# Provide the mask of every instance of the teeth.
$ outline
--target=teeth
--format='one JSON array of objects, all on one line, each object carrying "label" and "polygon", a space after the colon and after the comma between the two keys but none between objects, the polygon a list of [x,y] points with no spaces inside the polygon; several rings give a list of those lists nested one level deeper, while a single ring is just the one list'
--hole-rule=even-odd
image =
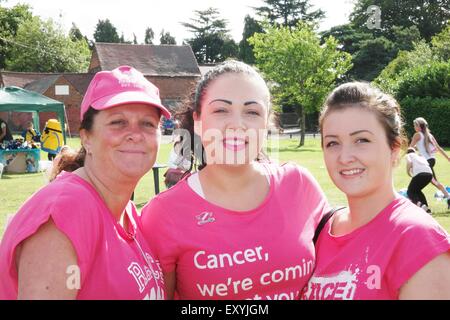
[{"label": "teeth", "polygon": [[341,171],[341,174],[346,175],[353,175],[358,174],[363,172],[363,169],[351,169],[353,170],[349,170]]},{"label": "teeth", "polygon": [[245,144],[245,141],[239,140],[229,139],[231,140],[226,140],[226,143],[230,145],[241,145]]}]

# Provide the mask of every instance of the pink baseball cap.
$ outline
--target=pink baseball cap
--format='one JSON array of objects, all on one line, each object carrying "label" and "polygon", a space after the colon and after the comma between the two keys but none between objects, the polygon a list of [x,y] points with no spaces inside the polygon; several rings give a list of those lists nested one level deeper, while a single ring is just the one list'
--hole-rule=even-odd
[{"label": "pink baseball cap", "polygon": [[121,66],[111,71],[101,71],[95,74],[84,96],[81,106],[80,120],[83,120],[84,113],[91,107],[97,110],[103,110],[124,104],[135,103],[144,104],[158,108],[166,119],[170,119],[171,115],[169,111],[161,104],[159,93],[159,89],[144,77],[142,73],[130,66]]}]

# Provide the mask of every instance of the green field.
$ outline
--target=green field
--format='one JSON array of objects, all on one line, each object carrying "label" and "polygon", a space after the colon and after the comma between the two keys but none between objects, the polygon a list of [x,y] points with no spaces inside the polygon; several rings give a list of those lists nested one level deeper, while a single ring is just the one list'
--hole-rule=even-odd
[{"label": "green field", "polygon": [[[345,204],[345,197],[333,184],[329,178],[324,165],[319,138],[308,138],[304,147],[297,149],[298,139],[281,139],[269,144],[273,146],[271,154],[281,162],[292,161],[309,169],[321,185],[332,205],[340,205]],[[3,233],[7,217],[15,213],[27,198],[47,183],[45,173],[36,173],[34,174],[4,174],[0,182],[0,239]],[[443,201],[437,201],[434,197],[436,189],[431,184],[424,189],[434,217],[450,233],[450,212]],[[140,209],[154,194],[153,176],[150,171],[140,182],[135,193],[135,202]],[[446,185],[450,185],[450,176],[449,163],[439,154],[437,158],[436,170],[439,180]],[[397,190],[406,188],[410,180],[406,173],[404,160],[403,158],[395,173],[395,186]],[[161,145],[157,162],[162,164],[166,163],[172,145],[167,143]],[[69,139],[68,144],[74,147],[79,147],[79,138]],[[160,191],[165,189],[162,177],[160,181]],[[48,154],[41,152],[41,159],[46,159]],[[159,173],[162,176],[163,170]]]}]

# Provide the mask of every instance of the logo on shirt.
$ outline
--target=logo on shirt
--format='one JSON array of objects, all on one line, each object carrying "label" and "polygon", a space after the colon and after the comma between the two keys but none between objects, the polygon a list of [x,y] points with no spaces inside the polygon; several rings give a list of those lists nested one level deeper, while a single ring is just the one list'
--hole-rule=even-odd
[{"label": "logo on shirt", "polygon": [[212,212],[204,212],[199,215],[196,216],[197,221],[198,220],[197,224],[200,226],[206,224],[206,223],[210,223],[215,221],[215,219]]},{"label": "logo on shirt", "polygon": [[353,300],[357,286],[357,277],[359,272],[353,273],[349,271],[343,271],[337,275],[333,275],[317,277],[313,276],[304,290],[302,299],[317,300]]}]

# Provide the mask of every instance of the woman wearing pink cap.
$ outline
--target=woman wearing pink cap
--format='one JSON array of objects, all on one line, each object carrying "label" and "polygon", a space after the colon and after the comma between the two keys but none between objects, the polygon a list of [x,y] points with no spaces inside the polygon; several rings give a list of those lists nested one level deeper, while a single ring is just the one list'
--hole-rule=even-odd
[{"label": "woman wearing pink cap", "polygon": [[200,170],[154,198],[142,211],[142,224],[148,241],[161,263],[169,298],[190,299],[236,299],[277,300],[296,299],[312,273],[315,259],[313,237],[317,225],[327,207],[327,203],[321,189],[307,170],[294,164],[279,165],[265,161],[261,153],[269,124],[270,96],[266,83],[252,67],[238,61],[227,61],[217,66],[206,74],[198,86],[193,100],[182,117],[181,126],[189,132],[191,137],[200,137],[198,141],[183,135],[184,139],[198,155],[191,160],[200,163]]},{"label": "woman wearing pink cap", "polygon": [[71,173],[64,172],[48,185],[34,194],[20,209],[6,229],[0,248],[0,299],[165,299],[164,284],[158,262],[154,258],[143,237],[135,206],[129,200],[135,187],[142,176],[150,170],[156,159],[160,141],[159,119],[162,114],[168,119],[171,115],[161,104],[158,89],[139,72],[131,67],[123,66],[111,71],[102,71],[95,75],[87,90],[81,106],[81,123],[80,134],[82,146],[77,161],[81,159],[85,165]]}]

